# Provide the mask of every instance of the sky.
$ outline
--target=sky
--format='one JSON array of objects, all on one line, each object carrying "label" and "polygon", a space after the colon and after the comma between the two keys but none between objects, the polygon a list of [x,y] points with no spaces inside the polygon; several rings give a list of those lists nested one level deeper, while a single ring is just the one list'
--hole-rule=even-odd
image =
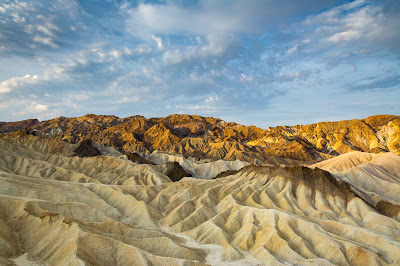
[{"label": "sky", "polygon": [[1,0],[0,5],[0,121],[14,121],[32,118],[46,120],[60,116],[73,117],[91,114],[115,115],[121,117],[140,115],[147,117],[159,117],[178,113],[217,117],[229,121],[266,128],[271,126],[305,124],[367,117],[376,114],[400,115],[400,0],[353,1],[313,0],[249,0],[139,1],[117,0],[51,0],[33,1]]}]

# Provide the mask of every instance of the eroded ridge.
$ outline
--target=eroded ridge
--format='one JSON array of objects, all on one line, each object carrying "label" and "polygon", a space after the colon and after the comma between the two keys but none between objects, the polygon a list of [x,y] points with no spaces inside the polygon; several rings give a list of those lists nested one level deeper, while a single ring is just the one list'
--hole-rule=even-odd
[{"label": "eroded ridge", "polygon": [[122,153],[143,153],[150,154],[155,151],[194,157],[198,159],[224,160],[229,161],[239,160],[255,164],[268,163],[276,166],[301,165],[320,162],[338,155],[353,151],[360,151],[373,153],[390,152],[400,155],[400,117],[392,115],[375,115],[362,120],[357,119],[332,122],[323,122],[307,125],[269,127],[267,130],[253,126],[246,126],[211,117],[204,117],[193,115],[176,114],[157,118],[146,118],[142,116],[120,117],[88,114],[84,116],[72,118],[60,117],[40,122],[35,119],[13,122],[0,122],[0,133],[22,130],[30,134],[60,139],[70,143],[78,143],[89,140],[110,147],[114,147]]},{"label": "eroded ridge", "polygon": [[101,265],[196,265],[224,263],[278,265],[282,264],[357,265],[398,265],[400,261],[400,223],[396,220],[383,215],[356,195],[348,184],[337,179],[326,171],[298,166],[289,167],[246,166],[235,174],[214,180],[204,180],[187,177],[173,183],[166,175],[157,171],[157,167],[108,156],[82,158],[71,155],[75,146],[60,141],[32,136],[2,136],[0,140],[0,246],[1,263],[12,265],[22,254],[38,264]]},{"label": "eroded ridge", "polygon": [[318,167],[327,170],[337,177],[351,185],[353,191],[367,202],[376,207],[381,212],[400,221],[400,156],[393,153],[386,153],[376,154],[360,152],[352,152],[309,166],[312,168]]}]

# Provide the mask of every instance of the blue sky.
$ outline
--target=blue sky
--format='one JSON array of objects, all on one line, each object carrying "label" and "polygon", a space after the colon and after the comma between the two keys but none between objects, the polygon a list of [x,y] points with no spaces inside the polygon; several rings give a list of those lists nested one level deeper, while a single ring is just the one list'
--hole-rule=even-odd
[{"label": "blue sky", "polygon": [[103,0],[13,1],[0,1],[0,121],[11,121],[33,118],[44,120],[60,116],[80,116],[88,113],[117,115],[123,117],[139,114],[147,117],[164,116],[176,113],[194,114],[217,117],[247,125],[255,125],[265,128],[270,126],[304,124],[315,122],[360,118],[376,114],[400,114],[400,0],[370,1],[366,0],[346,1],[316,0],[288,1],[261,0],[136,1]]}]

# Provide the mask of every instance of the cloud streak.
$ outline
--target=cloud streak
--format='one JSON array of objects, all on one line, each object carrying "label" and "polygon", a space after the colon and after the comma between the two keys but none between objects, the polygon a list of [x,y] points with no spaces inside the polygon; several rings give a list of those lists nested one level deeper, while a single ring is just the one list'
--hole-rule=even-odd
[{"label": "cloud streak", "polygon": [[395,89],[393,90],[398,90],[400,86],[400,76],[399,74],[397,75],[387,76],[387,77],[375,79],[373,81],[365,83],[366,82],[359,82],[349,87],[350,90],[363,91],[377,91]]}]

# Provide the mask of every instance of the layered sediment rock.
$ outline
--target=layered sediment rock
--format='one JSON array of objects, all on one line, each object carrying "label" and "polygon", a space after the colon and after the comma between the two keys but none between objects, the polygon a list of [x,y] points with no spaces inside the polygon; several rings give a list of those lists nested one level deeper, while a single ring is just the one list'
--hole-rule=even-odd
[{"label": "layered sediment rock", "polygon": [[392,153],[387,153],[377,154],[358,152],[352,152],[309,166],[312,168],[319,168],[327,170],[342,180],[350,184],[353,190],[357,194],[367,202],[376,207],[380,212],[400,220],[400,156]]},{"label": "layered sediment rock", "polygon": [[286,165],[314,163],[342,154],[353,151],[360,151],[374,153],[389,152],[400,154],[400,116],[384,115],[373,116],[360,120],[356,119],[336,122],[324,122],[308,125],[290,126],[279,126],[265,130],[252,126],[244,126],[234,123],[229,123],[217,118],[188,115],[173,115],[162,118],[153,118],[147,119],[141,116],[135,116],[124,118],[113,116],[86,115],[78,118],[69,118],[61,117],[39,123],[37,120],[29,122],[25,121],[9,123],[3,123],[0,127],[0,132],[7,132],[27,127],[27,124],[41,136],[56,138],[71,143],[78,143],[88,139],[104,146],[111,146],[123,153],[151,153],[155,151],[159,151],[193,157],[200,159],[208,158],[214,160],[222,159],[227,160],[239,160],[258,164],[268,161],[275,165]]},{"label": "layered sediment rock", "polygon": [[[70,144],[58,140],[16,133],[0,136],[0,263],[12,265],[16,260],[23,258],[38,264],[61,265],[199,265],[225,263],[235,263],[241,265],[285,265],[289,264],[314,265],[400,265],[400,225],[399,221],[383,214],[356,194],[352,185],[338,174],[359,167],[372,160],[358,155],[359,162],[350,158],[338,166],[328,163],[326,168],[337,176],[320,169],[313,169],[301,166],[281,167],[247,165],[233,174],[214,180],[209,180],[186,177],[174,182],[159,169],[162,165],[137,164],[121,156],[117,157],[109,156],[82,157],[74,156],[74,150],[80,144]],[[368,173],[391,172],[397,164],[386,160],[382,163],[377,156],[384,155],[365,155],[377,158],[374,164],[381,167]],[[372,183],[363,189],[373,189]],[[393,178],[392,184],[399,183]],[[390,155],[397,162],[398,158]]]}]

